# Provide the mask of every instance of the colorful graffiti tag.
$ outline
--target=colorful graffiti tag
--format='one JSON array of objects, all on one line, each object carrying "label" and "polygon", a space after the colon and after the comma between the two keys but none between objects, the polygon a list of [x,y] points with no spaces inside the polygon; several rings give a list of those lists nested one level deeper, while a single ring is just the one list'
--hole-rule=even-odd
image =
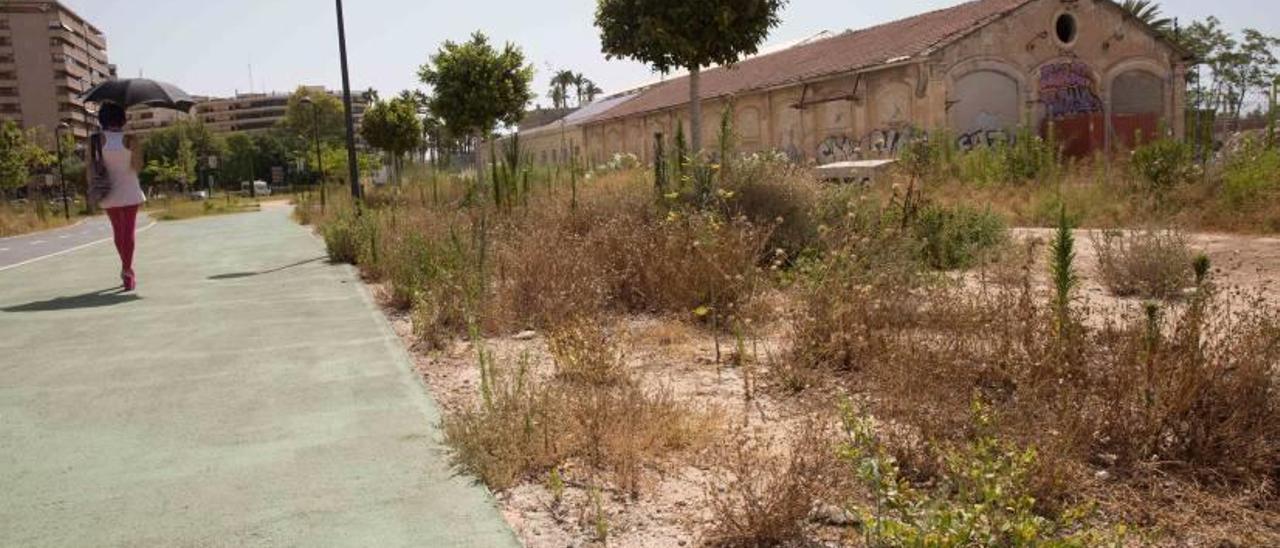
[{"label": "colorful graffiti tag", "polygon": [[897,154],[909,142],[919,134],[913,127],[908,126],[901,128],[876,129],[859,139],[842,134],[829,136],[820,143],[817,150],[817,159],[820,164],[875,158],[880,158]]},{"label": "colorful graffiti tag", "polygon": [[1095,91],[1095,84],[1088,65],[1078,61],[1070,61],[1043,66],[1040,72],[1039,89],[1040,102],[1045,106],[1047,115],[1052,118],[1059,118],[1079,114],[1103,111],[1103,104]]}]

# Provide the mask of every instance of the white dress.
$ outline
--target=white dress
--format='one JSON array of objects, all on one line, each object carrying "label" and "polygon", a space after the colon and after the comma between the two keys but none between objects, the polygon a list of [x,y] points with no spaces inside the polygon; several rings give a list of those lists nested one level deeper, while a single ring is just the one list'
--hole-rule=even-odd
[{"label": "white dress", "polygon": [[132,164],[132,151],[125,146],[123,132],[104,132],[103,155],[103,161],[111,187],[109,193],[99,202],[99,206],[105,209],[138,205],[146,201],[146,197],[141,188],[138,175],[134,170]]}]

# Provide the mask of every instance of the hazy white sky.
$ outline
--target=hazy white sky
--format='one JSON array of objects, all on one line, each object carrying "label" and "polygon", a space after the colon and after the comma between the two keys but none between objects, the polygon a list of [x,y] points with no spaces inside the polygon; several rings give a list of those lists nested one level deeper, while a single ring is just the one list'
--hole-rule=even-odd
[{"label": "hazy white sky", "polygon": [[[250,68],[252,64],[252,89],[288,91],[300,84],[322,84],[336,89],[340,83],[334,2],[329,0],[62,0],[106,32],[111,60],[119,66],[121,76],[144,75],[173,82],[193,94],[222,95],[251,90]],[[628,61],[605,61],[593,21],[595,0],[346,0],[345,5],[352,84],[355,89],[377,88],[384,96],[419,86],[415,71],[445,39],[463,40],[478,28],[497,41],[512,41],[522,46],[529,61],[538,69],[535,89],[545,105],[546,83],[552,70],[566,68],[587,74],[610,94],[656,78],[645,66]],[[954,0],[855,1],[851,0],[792,0],[783,15],[783,25],[772,33],[769,44],[793,40],[821,31],[864,27],[961,2]],[[1186,22],[1216,14],[1231,31],[1250,26],[1280,37],[1280,10],[1262,8],[1275,0],[1167,0],[1161,3],[1166,13]]]}]

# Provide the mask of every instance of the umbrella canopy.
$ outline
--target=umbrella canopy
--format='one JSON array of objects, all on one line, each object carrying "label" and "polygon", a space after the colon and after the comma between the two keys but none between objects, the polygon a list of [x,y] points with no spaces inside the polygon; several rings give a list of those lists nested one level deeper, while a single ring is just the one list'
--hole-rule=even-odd
[{"label": "umbrella canopy", "polygon": [[132,79],[121,79],[106,81],[94,87],[82,95],[82,99],[88,102],[104,103],[109,102],[128,108],[139,105],[165,108],[187,112],[195,105],[195,101],[185,92],[174,85],[145,78],[136,78]]}]

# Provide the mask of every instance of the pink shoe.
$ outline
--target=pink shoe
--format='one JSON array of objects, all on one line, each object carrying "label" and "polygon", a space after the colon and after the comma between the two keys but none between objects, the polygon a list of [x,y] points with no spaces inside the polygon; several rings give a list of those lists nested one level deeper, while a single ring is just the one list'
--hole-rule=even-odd
[{"label": "pink shoe", "polygon": [[136,278],[135,274],[131,271],[127,271],[122,274],[122,280],[124,288],[124,291],[132,291],[136,289]]}]

